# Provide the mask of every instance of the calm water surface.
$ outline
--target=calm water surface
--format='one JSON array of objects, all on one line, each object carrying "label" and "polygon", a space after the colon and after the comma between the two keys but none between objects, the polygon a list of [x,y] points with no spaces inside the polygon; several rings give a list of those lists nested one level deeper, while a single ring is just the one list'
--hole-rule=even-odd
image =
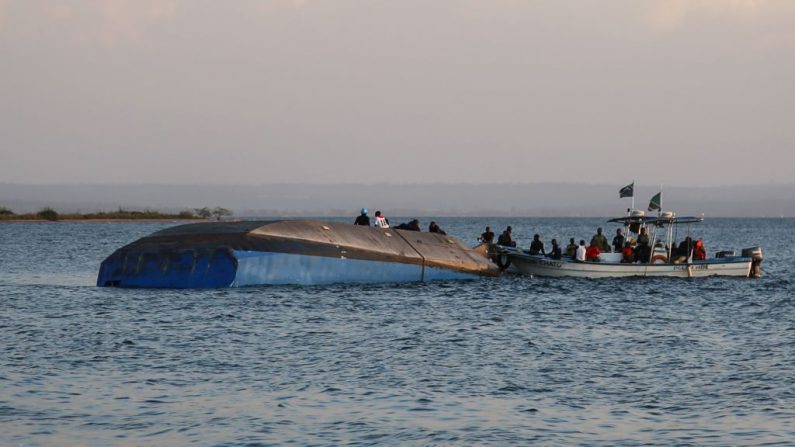
[{"label": "calm water surface", "polygon": [[[156,445],[160,446],[373,445],[795,445],[795,311],[792,274],[795,270],[795,220],[717,219],[697,229],[695,235],[704,238],[709,251],[763,244],[766,256],[763,279],[646,279],[590,280],[507,277],[455,283],[305,287],[263,287],[228,290],[124,290],[93,287],[100,261],[118,247],[171,223],[24,223],[0,224],[0,446]],[[545,239],[589,238],[604,219],[461,219],[437,219],[444,229],[470,244],[488,223],[496,230],[512,224],[521,244],[527,246],[535,231]]]}]

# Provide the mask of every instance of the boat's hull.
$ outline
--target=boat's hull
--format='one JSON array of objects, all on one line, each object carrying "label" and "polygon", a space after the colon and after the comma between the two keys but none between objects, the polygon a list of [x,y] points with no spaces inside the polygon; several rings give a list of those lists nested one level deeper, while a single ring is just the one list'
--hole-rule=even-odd
[{"label": "boat's hull", "polygon": [[307,285],[342,283],[375,283],[475,279],[478,275],[471,273],[407,263],[325,257],[295,254],[251,252],[236,252],[238,265],[234,279],[229,286],[235,287],[257,285],[277,285],[284,284]]},{"label": "boat's hull", "polygon": [[683,278],[717,276],[748,277],[751,271],[752,259],[748,258],[738,258],[714,259],[703,261],[698,261],[688,264],[663,264],[582,262],[570,260],[555,260],[543,257],[520,254],[509,254],[509,258],[511,262],[510,269],[519,274],[550,277],[572,277],[595,278],[620,277],[679,277]]},{"label": "boat's hull", "polygon": [[278,222],[250,222],[193,224],[167,229],[136,241],[116,251],[102,263],[97,281],[98,286],[149,288],[208,288],[290,284],[303,285],[342,283],[369,283],[472,279],[481,276],[497,276],[500,270],[483,256],[452,238],[430,233],[407,232],[311,221],[282,221]]}]

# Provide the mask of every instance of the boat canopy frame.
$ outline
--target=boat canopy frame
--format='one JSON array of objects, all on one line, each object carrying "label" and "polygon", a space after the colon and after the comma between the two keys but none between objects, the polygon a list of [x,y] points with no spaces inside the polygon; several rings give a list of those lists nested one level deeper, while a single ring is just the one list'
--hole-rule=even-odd
[{"label": "boat canopy frame", "polygon": [[636,223],[659,226],[670,225],[700,223],[704,221],[703,217],[688,216],[676,217],[663,217],[653,216],[649,217],[643,216],[644,217],[632,216],[625,216],[623,217],[609,219],[607,222],[614,223],[621,223],[627,226],[631,223]]},{"label": "boat canopy frame", "polygon": [[[688,224],[688,236],[690,233],[690,224],[699,223],[704,221],[704,217],[688,216],[677,217],[671,213],[661,213],[657,216],[633,215],[631,213],[626,216],[607,220],[607,222],[614,223],[620,223],[624,226],[626,231],[630,232],[633,224],[641,227],[645,227],[649,229],[649,235],[651,250],[649,254],[649,259],[645,261],[650,263],[656,251],[655,247],[658,242],[663,244],[664,252],[667,260],[672,257],[672,244],[676,236],[674,229],[677,225]],[[664,229],[664,237],[658,237],[657,229]]]}]

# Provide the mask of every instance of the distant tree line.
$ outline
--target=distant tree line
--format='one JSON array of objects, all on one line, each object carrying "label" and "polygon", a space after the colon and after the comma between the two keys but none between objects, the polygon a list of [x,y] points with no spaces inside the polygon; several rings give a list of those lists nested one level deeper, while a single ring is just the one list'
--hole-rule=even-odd
[{"label": "distant tree line", "polygon": [[0,220],[44,220],[48,221],[69,220],[119,220],[182,219],[188,220],[192,219],[219,220],[233,215],[230,210],[220,207],[211,208],[207,207],[191,210],[184,210],[177,213],[166,213],[149,210],[127,210],[120,207],[115,211],[107,211],[84,213],[59,213],[50,207],[46,207],[35,213],[15,213],[9,208],[0,206]]},{"label": "distant tree line", "polygon": [[226,208],[218,207],[211,209],[207,207],[202,208],[193,210],[198,218],[207,219],[211,219],[220,220],[225,217],[232,215],[232,212]]}]

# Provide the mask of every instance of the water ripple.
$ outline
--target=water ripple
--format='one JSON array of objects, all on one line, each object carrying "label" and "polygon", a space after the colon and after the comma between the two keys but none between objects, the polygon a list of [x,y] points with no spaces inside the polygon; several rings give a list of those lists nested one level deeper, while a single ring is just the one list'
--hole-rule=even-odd
[{"label": "water ripple", "polygon": [[[0,267],[0,444],[5,445],[362,445],[790,445],[795,436],[794,312],[792,270],[794,221],[783,220],[760,226],[759,242],[778,241],[767,253],[769,269],[759,281],[712,278],[700,280],[641,279],[597,281],[510,277],[455,283],[313,287],[264,287],[233,290],[176,291],[99,289],[91,286],[99,261],[113,249],[164,224],[79,224],[59,226],[46,243],[39,236],[57,227],[45,224],[3,225]],[[588,232],[596,221],[571,219],[512,222],[558,238]],[[444,221],[444,228],[474,238],[486,220]],[[752,225],[752,220],[725,220],[719,231]]]}]

